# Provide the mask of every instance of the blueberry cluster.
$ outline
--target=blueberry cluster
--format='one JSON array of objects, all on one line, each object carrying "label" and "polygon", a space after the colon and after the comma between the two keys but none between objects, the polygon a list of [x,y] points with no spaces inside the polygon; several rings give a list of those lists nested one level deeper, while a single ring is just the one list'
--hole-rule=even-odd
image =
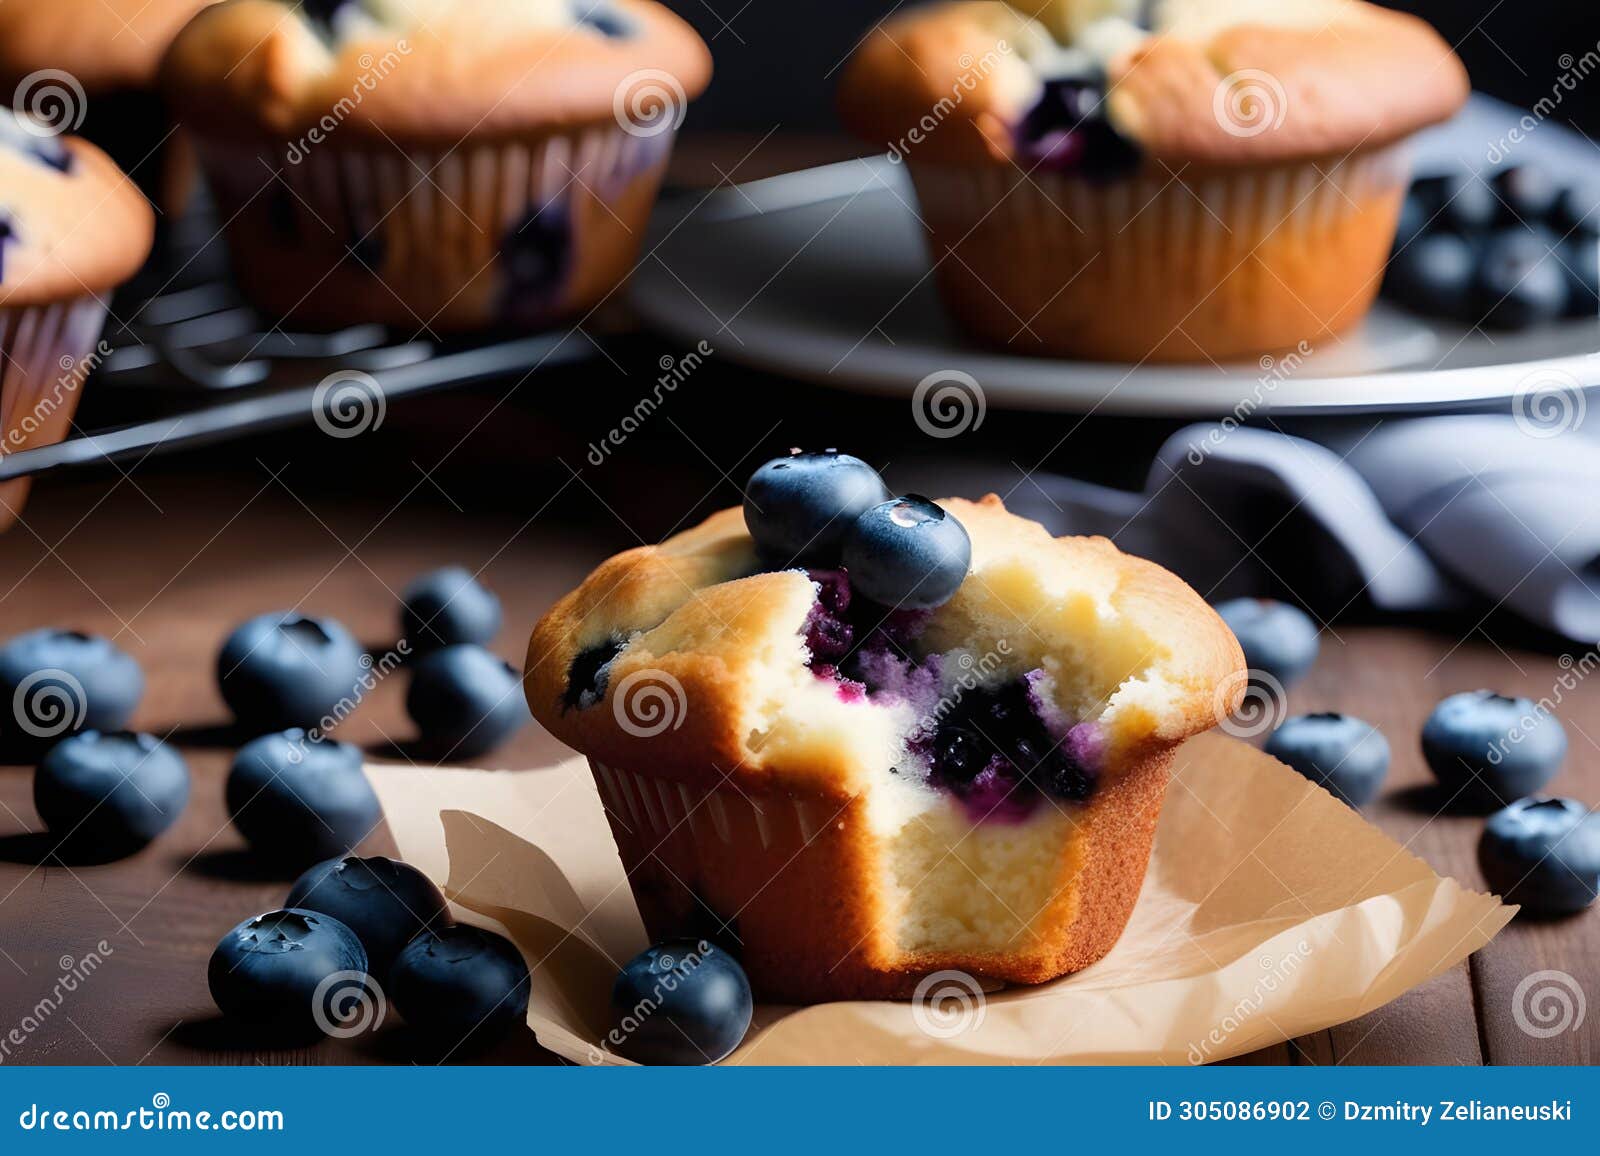
[{"label": "blueberry cluster", "polygon": [[[372,660],[347,629],[332,619],[284,612],[256,616],[232,631],[220,651],[216,670],[221,694],[235,714],[237,732],[253,737],[236,752],[225,788],[226,805],[235,826],[257,853],[298,865],[344,853],[361,841],[382,817],[378,801],[362,770],[359,749],[326,737],[373,684]],[[154,736],[124,730],[144,691],[145,677],[136,660],[105,638],[48,627],[18,636],[0,646],[0,700],[11,705],[0,738],[11,761],[36,761],[34,793],[37,810],[54,837],[57,850],[89,862],[133,854],[171,826],[187,806],[191,778],[182,757]],[[517,671],[484,648],[502,621],[498,600],[466,571],[453,567],[426,574],[405,589],[401,618],[406,643],[395,650],[415,658],[406,704],[426,747],[446,757],[476,757],[505,740],[528,720]]]},{"label": "blueberry cluster", "polygon": [[1538,166],[1520,165],[1499,170],[1487,180],[1468,172],[1422,178],[1413,185],[1403,205],[1394,251],[1385,276],[1384,294],[1419,313],[1502,330],[1521,329],[1567,317],[1600,318],[1600,180],[1563,185]]},{"label": "blueberry cluster", "polygon": [[[1566,914],[1584,909],[1600,895],[1600,816],[1574,800],[1539,795],[1558,771],[1567,749],[1567,734],[1558,719],[1532,700],[1481,690],[1449,695],[1434,708],[1421,731],[1421,752],[1438,783],[1444,808],[1492,813],[1480,838],[1479,861],[1488,884],[1508,901],[1539,914]],[[1267,739],[1264,750],[1355,808],[1377,796],[1392,757],[1387,739],[1370,723],[1332,711],[1287,718]],[[1316,628],[1301,610],[1272,600],[1240,599],[1216,607],[1238,637],[1255,680],[1278,683],[1277,692],[1307,671],[1316,656]]]},{"label": "blueberry cluster", "polygon": [[385,858],[332,858],[308,868],[292,885],[283,908],[257,915],[236,925],[218,942],[207,971],[213,999],[225,1015],[288,1039],[313,1038],[319,1033],[378,1024],[373,1005],[383,994],[430,1048],[449,1054],[490,1044],[526,1018],[530,973],[518,949],[500,935],[453,922],[444,897],[430,879],[410,865]]},{"label": "blueberry cluster", "polygon": [[927,610],[941,606],[953,596],[971,567],[971,542],[962,524],[935,503],[916,494],[892,498],[877,471],[857,457],[830,449],[820,452],[793,451],[758,467],[745,488],[745,523],[764,561],[775,568],[798,566],[847,569],[853,589],[887,609]]}]

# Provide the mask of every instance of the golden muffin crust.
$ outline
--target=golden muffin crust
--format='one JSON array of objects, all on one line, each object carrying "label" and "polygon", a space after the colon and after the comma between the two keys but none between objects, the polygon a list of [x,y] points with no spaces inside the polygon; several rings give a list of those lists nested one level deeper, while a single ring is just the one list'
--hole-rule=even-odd
[{"label": "golden muffin crust", "polygon": [[1106,114],[1117,131],[1160,161],[1218,164],[1282,162],[1380,147],[1454,114],[1470,92],[1465,70],[1446,42],[1422,20],[1357,0],[1155,0],[1149,31],[1135,23],[1140,0],[953,0],[904,12],[875,29],[856,51],[840,83],[839,101],[842,117],[860,135],[930,161],[1007,162],[1017,155],[1017,130],[1048,76],[1104,71]]},{"label": "golden muffin crust", "polygon": [[710,55],[705,45],[683,20],[651,0],[614,0],[606,7],[628,23],[630,35],[614,37],[573,15],[592,0],[535,0],[517,5],[475,5],[463,0],[354,0],[341,9],[337,36],[281,0],[227,0],[197,15],[178,35],[162,66],[162,85],[189,124],[221,132],[240,127],[270,136],[294,136],[335,114],[340,135],[452,144],[469,134],[477,139],[578,126],[612,118],[620,89],[698,96],[710,79]]},{"label": "golden muffin crust", "polygon": [[0,85],[11,90],[30,74],[43,69],[66,71],[89,93],[145,88],[153,83],[161,57],[177,31],[196,13],[214,0],[10,0],[0,4]]},{"label": "golden muffin crust", "polygon": [[[607,560],[545,615],[532,632],[523,681],[534,717],[565,742],[599,761],[709,788],[730,777],[749,788],[820,790],[846,797],[865,791],[889,766],[907,720],[870,702],[846,702],[809,670],[803,633],[818,592],[803,570],[760,572],[741,509],[729,509],[658,545],[629,550]],[[996,495],[977,502],[949,498],[939,503],[962,522],[972,540],[972,569],[953,598],[931,614],[918,646],[927,653],[1004,651],[990,672],[997,680],[1045,666],[1059,683],[1062,709],[1075,718],[1094,718],[1105,729],[1110,767],[1124,764],[1212,727],[1242,692],[1243,659],[1235,638],[1207,604],[1178,577],[1099,538],[1052,537],[1039,525],[1008,512]],[[627,643],[610,664],[604,701],[576,706],[568,678],[579,655],[609,641]],[[643,689],[654,680],[677,700],[657,703],[672,712],[672,729],[658,732],[630,717],[617,688]]]},{"label": "golden muffin crust", "polygon": [[[8,116],[0,132],[0,216],[9,230],[0,244],[0,306],[23,306],[49,303],[87,294],[103,294],[129,278],[148,257],[154,235],[154,213],[145,197],[101,150],[77,137],[31,136]],[[52,164],[41,158],[39,150],[59,150],[67,160]]]}]

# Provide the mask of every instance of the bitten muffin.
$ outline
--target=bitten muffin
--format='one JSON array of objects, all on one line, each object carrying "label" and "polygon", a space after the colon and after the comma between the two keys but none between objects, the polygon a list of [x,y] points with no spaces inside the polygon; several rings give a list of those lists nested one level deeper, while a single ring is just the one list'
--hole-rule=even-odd
[{"label": "bitten muffin", "polygon": [[1188,361],[1236,357],[1328,339],[1362,318],[1377,291],[1408,177],[1404,138],[1458,110],[1469,94],[1465,71],[1446,43],[1421,20],[1355,0],[956,0],[911,10],[884,23],[864,40],[841,79],[840,110],[854,130],[908,165],[941,287],[952,313],[978,337],[1017,351],[1114,360]]},{"label": "bitten muffin", "polygon": [[610,293],[631,269],[685,104],[710,80],[710,53],[684,21],[650,0],[536,0],[512,5],[450,0],[322,0],[290,6],[277,0],[229,0],[200,13],[177,37],[162,67],[165,88],[197,142],[200,159],[222,211],[239,284],[266,311],[315,327],[376,320],[414,331],[472,330],[499,325],[542,326],[583,313]]},{"label": "bitten muffin", "polygon": [[[1098,538],[1058,538],[1010,512],[992,495],[976,503],[951,498],[937,507],[970,535],[970,567],[946,602],[925,611],[875,604],[846,570],[763,563],[739,510],[728,510],[664,542],[613,556],[541,619],[530,640],[524,685],[535,717],[590,760],[635,897],[652,936],[704,935],[736,951],[761,997],[782,1002],[908,996],[922,977],[947,968],[994,980],[1037,984],[1099,960],[1120,936],[1140,890],[1175,747],[1234,708],[1244,681],[1242,656],[1231,634],[1200,597],[1173,575]],[[892,514],[923,499],[888,502]]]},{"label": "bitten muffin", "polygon": [[194,14],[214,0],[38,0],[0,4],[0,97],[20,111],[41,117],[63,131],[79,133],[105,150],[151,197],[166,207],[180,208],[193,177],[192,161],[164,111],[154,85],[160,58],[176,33]]},{"label": "bitten muffin", "polygon": [[[0,425],[3,429],[0,455],[62,440],[70,427],[84,379],[103,356],[97,345],[113,288],[133,275],[150,253],[155,219],[149,203],[104,153],[83,139],[50,135],[47,126],[0,111]],[[30,484],[26,479],[0,484],[0,530],[12,526],[20,512]]]}]

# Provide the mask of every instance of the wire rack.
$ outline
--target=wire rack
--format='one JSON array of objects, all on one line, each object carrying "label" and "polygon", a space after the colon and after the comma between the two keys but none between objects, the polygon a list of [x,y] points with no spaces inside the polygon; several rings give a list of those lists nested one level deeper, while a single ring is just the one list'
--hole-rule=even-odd
[{"label": "wire rack", "polygon": [[209,205],[202,204],[164,230],[151,263],[117,295],[104,337],[108,348],[83,386],[97,411],[139,415],[139,419],[86,428],[76,424],[69,439],[0,456],[0,482],[102,462],[172,451],[310,421],[328,404],[320,388],[330,374],[358,372],[375,383],[384,404],[408,395],[463,386],[568,365],[598,354],[591,337],[574,329],[520,336],[440,341],[403,338],[382,325],[358,325],[323,334],[284,330],[251,308],[234,289]]}]

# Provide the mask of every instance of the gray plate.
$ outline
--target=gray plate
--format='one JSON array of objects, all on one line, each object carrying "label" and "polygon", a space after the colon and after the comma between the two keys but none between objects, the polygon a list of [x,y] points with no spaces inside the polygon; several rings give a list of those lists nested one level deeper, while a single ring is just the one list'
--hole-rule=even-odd
[{"label": "gray plate", "polygon": [[[937,297],[907,175],[885,158],[845,162],[721,190],[657,226],[652,253],[634,276],[634,302],[649,324],[691,345],[703,339],[721,355],[766,370],[846,389],[908,397],[928,375],[959,370],[980,382],[987,404],[1010,408],[1175,416],[1220,416],[1246,407],[1253,412],[1419,411],[1501,408],[1521,391],[1600,383],[1600,322],[1586,319],[1514,334],[1493,334],[1420,318],[1380,303],[1359,328],[1299,359],[1219,366],[1139,366],[1010,355],[972,344],[946,316]],[[1451,136],[1482,142],[1484,125],[1456,125]],[[1477,100],[1468,111],[1481,118],[1485,108]]]}]

